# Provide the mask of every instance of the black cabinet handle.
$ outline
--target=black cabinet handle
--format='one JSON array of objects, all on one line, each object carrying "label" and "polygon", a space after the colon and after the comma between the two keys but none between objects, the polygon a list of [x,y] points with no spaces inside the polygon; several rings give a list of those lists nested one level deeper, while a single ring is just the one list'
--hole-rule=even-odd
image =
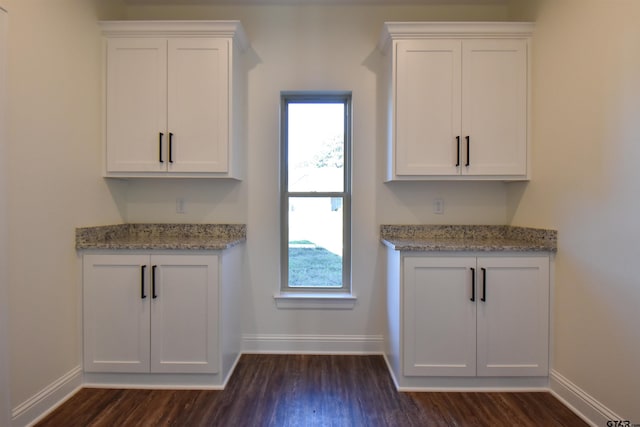
[{"label": "black cabinet handle", "polygon": [[460,145],[460,136],[456,136],[457,144],[457,162],[455,166],[458,167],[460,166]]},{"label": "black cabinet handle", "polygon": [[465,166],[467,166],[467,168],[470,164],[470,136],[466,136],[466,142],[467,154],[467,158]]},{"label": "black cabinet handle", "polygon": [[156,287],[156,275],[157,265],[153,265],[152,268],[152,298],[155,299],[157,298]]},{"label": "black cabinet handle", "polygon": [[470,269],[472,273],[472,281],[471,283],[472,295],[470,299],[470,301],[475,302],[475,293],[476,281],[475,268],[470,268]]},{"label": "black cabinet handle", "polygon": [[146,265],[142,265],[141,268],[141,299],[145,299],[147,297],[145,293],[145,277]]},{"label": "black cabinet handle", "polygon": [[482,303],[486,301],[486,269],[481,267],[483,279],[483,284],[482,289],[483,287],[483,293],[481,299]]},{"label": "black cabinet handle", "polygon": [[159,134],[159,144],[158,142],[159,150],[159,161],[160,163],[164,163],[163,157],[163,153],[162,140],[164,136],[164,135],[161,131]]},{"label": "black cabinet handle", "polygon": [[173,163],[173,133],[170,132],[169,135],[169,147],[168,149],[169,163]]}]

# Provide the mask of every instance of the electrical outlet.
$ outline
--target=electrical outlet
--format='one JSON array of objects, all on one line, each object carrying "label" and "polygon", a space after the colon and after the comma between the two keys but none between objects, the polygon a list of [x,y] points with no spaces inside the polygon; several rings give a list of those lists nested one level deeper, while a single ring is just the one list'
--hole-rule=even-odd
[{"label": "electrical outlet", "polygon": [[185,214],[186,212],[186,210],[185,201],[183,197],[179,197],[177,198],[176,199],[176,213],[179,214]]},{"label": "electrical outlet", "polygon": [[441,198],[437,198],[433,200],[433,213],[441,215],[444,214],[444,200]]}]

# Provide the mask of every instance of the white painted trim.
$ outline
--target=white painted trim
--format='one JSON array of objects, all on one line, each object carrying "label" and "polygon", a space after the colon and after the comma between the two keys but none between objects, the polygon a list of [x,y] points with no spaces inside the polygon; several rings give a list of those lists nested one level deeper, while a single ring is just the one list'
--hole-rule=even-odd
[{"label": "white painted trim", "polygon": [[386,364],[387,368],[388,371],[396,389],[396,390],[400,390],[400,386],[398,382],[395,374],[391,364],[386,353],[383,353],[383,358]]},{"label": "white painted trim", "polygon": [[552,370],[550,374],[550,383],[551,393],[566,406],[585,421],[592,426],[603,426],[607,425],[607,421],[614,420],[623,420],[623,418],[607,407],[557,371]]},{"label": "white painted trim", "polygon": [[382,33],[378,42],[378,49],[384,53],[392,40],[430,38],[472,38],[477,37],[500,38],[530,38],[533,33],[535,24],[528,22],[417,22],[384,22]]},{"label": "white painted trim", "polygon": [[29,426],[34,424],[43,418],[67,400],[82,387],[82,366],[77,366],[13,409],[12,414],[12,426]]},{"label": "white painted trim", "polygon": [[248,39],[240,21],[234,20],[209,21],[203,20],[184,21],[179,20],[161,21],[150,20],[148,21],[140,21],[133,20],[129,21],[100,21],[100,25],[105,36],[112,37],[135,37],[200,36],[220,37],[231,38],[237,43],[241,51],[245,51],[249,45]]},{"label": "white painted trim", "polygon": [[113,382],[109,382],[105,383],[98,380],[86,383],[81,386],[84,388],[115,389],[129,389],[152,390],[216,390],[220,391],[224,389],[224,385],[199,385],[177,384],[151,384],[145,383]]},{"label": "white painted trim", "polygon": [[242,353],[238,353],[236,358],[233,363],[222,383],[221,388],[222,389],[226,388],[227,385],[237,366],[242,355]]},{"label": "white painted trim", "polygon": [[353,309],[357,302],[357,297],[349,293],[332,293],[328,292],[324,293],[286,292],[281,292],[273,295],[277,308],[282,309]]},{"label": "white painted trim", "polygon": [[548,364],[550,374],[554,368],[555,342],[555,322],[556,318],[555,311],[555,298],[556,293],[555,288],[556,284],[555,277],[555,253],[551,253],[549,257],[549,302],[548,347]]},{"label": "white painted trim", "polygon": [[549,392],[548,387],[531,385],[525,382],[519,385],[517,382],[509,381],[510,383],[506,385],[493,385],[489,386],[481,385],[477,386],[471,383],[464,385],[459,385],[451,386],[447,385],[423,387],[415,386],[403,386],[396,388],[400,392],[466,392],[489,393],[509,393],[532,392]]},{"label": "white painted trim", "polygon": [[284,354],[382,354],[384,341],[383,335],[297,335],[275,334],[244,334],[243,339],[243,353]]}]

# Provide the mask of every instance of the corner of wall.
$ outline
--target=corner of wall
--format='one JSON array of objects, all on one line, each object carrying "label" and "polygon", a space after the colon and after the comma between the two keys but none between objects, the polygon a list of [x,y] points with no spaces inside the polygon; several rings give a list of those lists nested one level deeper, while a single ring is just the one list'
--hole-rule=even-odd
[{"label": "corner of wall", "polygon": [[12,426],[19,427],[28,425],[32,425],[43,418],[63,403],[80,389],[82,385],[82,366],[76,366],[70,371],[31,397],[14,408],[12,412]]},{"label": "corner of wall", "polygon": [[9,382],[9,348],[8,313],[9,309],[8,298],[8,271],[9,259],[8,236],[8,223],[6,206],[8,206],[7,171],[6,148],[6,114],[7,108],[6,101],[7,97],[6,93],[7,57],[8,15],[6,11],[6,5],[4,0],[0,0],[0,390],[4,390],[0,395],[0,425],[8,424],[10,408]]},{"label": "corner of wall", "polygon": [[532,22],[536,21],[540,4],[542,0],[507,0],[507,10],[508,20],[513,21],[521,21]]},{"label": "corner of wall", "polygon": [[586,392],[556,371],[552,370],[550,373],[550,385],[551,393],[566,406],[569,408],[586,422],[593,426],[602,426],[607,425],[607,422],[613,420],[622,420],[622,418]]}]

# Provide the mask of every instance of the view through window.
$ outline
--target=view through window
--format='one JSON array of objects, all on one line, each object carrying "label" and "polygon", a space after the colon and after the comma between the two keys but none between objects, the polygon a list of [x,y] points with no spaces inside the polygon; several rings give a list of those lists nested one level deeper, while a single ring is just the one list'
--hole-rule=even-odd
[{"label": "view through window", "polygon": [[350,286],[350,140],[349,135],[350,95],[311,95],[283,95],[282,128],[282,186],[283,274],[283,290],[348,290]]}]

